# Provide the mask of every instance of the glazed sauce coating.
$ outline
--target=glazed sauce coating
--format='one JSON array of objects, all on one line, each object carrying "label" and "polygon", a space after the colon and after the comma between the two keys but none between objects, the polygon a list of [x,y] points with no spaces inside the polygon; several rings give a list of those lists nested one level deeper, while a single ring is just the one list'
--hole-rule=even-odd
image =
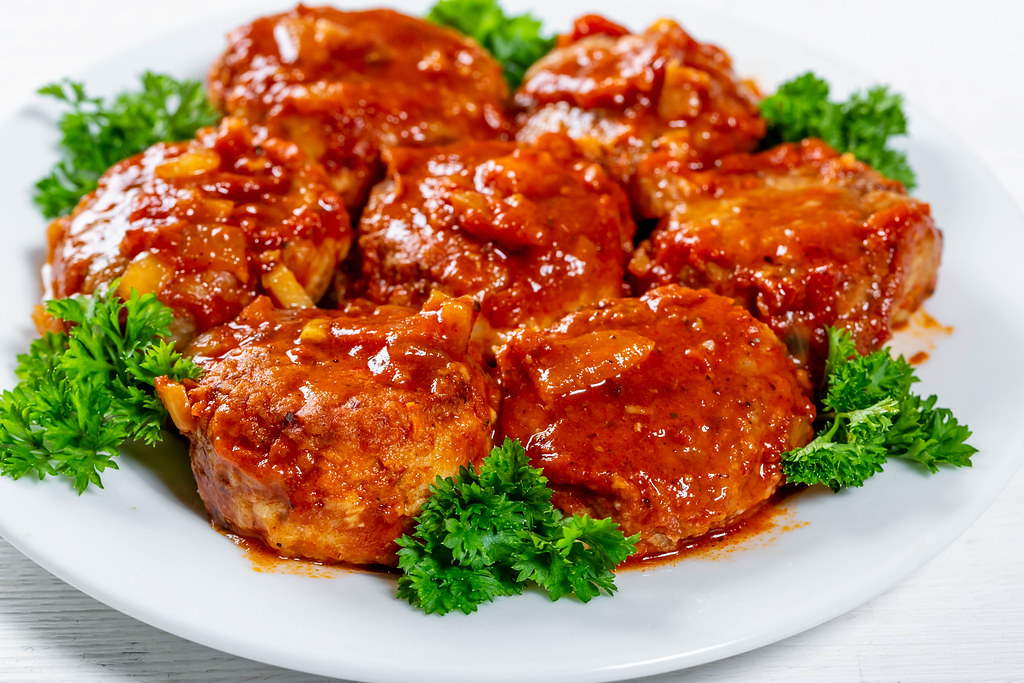
[{"label": "glazed sauce coating", "polygon": [[676,550],[686,540],[733,524],[766,501],[782,481],[779,454],[810,441],[814,409],[806,394],[806,381],[795,372],[780,343],[770,330],[728,299],[706,292],[671,286],[650,291],[639,299],[617,299],[581,309],[547,331],[520,330],[496,354],[505,398],[501,425],[505,436],[521,439],[533,464],[543,469],[554,492],[553,501],[562,511],[616,519],[627,534],[642,533],[638,551],[644,555]]},{"label": "glazed sauce coating", "polygon": [[708,162],[727,153],[752,151],[766,131],[758,112],[756,91],[735,77],[729,56],[717,47],[694,40],[676,23],[665,18],[638,35],[600,17],[591,15],[579,18],[570,33],[560,38],[557,48],[531,67],[514,99],[517,109],[518,139],[529,143],[545,132],[564,131],[581,143],[590,157],[603,162],[614,177],[629,187],[637,164],[650,151],[659,150],[693,162]]},{"label": "glazed sauce coating", "polygon": [[819,377],[827,354],[826,324],[850,330],[862,353],[879,348],[934,289],[943,240],[926,204],[907,196],[900,183],[887,179],[848,155],[840,155],[819,140],[788,143],[756,155],[732,154],[707,171],[695,171],[662,155],[653,155],[640,166],[640,182],[650,214],[663,217],[650,238],[639,245],[629,267],[641,290],[669,283],[708,288],[734,299],[771,327],[812,374]]},{"label": "glazed sauce coating", "polygon": [[141,293],[153,292],[176,313],[175,333],[180,342],[197,333],[230,320],[257,295],[266,291],[263,278],[282,273],[300,286],[310,300],[316,300],[326,292],[338,263],[348,252],[353,236],[348,215],[339,196],[331,189],[324,172],[291,143],[272,138],[239,120],[228,118],[217,128],[202,129],[192,142],[159,144],[114,166],[100,178],[97,190],[83,198],[72,214],[58,219],[50,225],[47,275],[48,296],[60,298],[80,293],[87,294],[119,277],[123,295],[133,287]]},{"label": "glazed sauce coating", "polygon": [[263,17],[230,33],[227,50],[211,68],[209,79],[210,100],[227,113],[265,124],[278,135],[296,141],[313,157],[322,162],[350,209],[359,209],[382,170],[378,153],[382,145],[434,145],[461,139],[505,137],[511,130],[505,114],[508,91],[500,65],[472,40],[422,19],[387,10],[345,12],[329,7],[299,6],[290,12]]},{"label": "glazed sauce coating", "polygon": [[482,304],[482,338],[494,344],[497,333],[523,325],[546,325],[583,304],[624,294],[623,279],[635,229],[625,195],[598,165],[582,158],[569,138],[557,135],[543,137],[536,148],[495,141],[477,141],[427,149],[387,148],[388,180],[376,188],[358,227],[364,292],[373,301],[419,305],[435,287],[455,296],[472,296]]},{"label": "glazed sauce coating", "polygon": [[498,398],[494,384],[467,350],[475,314],[471,301],[433,297],[421,311],[356,303],[341,311],[312,310],[276,311],[265,297],[248,306],[237,320],[199,337],[189,350],[205,373],[186,393],[195,424],[189,432],[192,462],[201,495],[215,523],[235,533],[260,539],[281,554],[322,561],[394,565],[395,539],[408,530],[435,478],[456,475],[460,466],[478,463],[489,451]]}]

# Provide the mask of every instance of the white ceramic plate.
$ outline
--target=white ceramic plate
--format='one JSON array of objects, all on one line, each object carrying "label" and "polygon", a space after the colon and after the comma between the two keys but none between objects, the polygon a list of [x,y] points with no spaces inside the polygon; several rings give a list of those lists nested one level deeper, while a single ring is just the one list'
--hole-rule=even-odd
[{"label": "white ceramic plate", "polygon": [[[999,315],[1014,308],[1019,254],[1024,254],[1024,221],[987,171],[923,114],[911,108],[910,158],[920,177],[917,195],[929,201],[947,240],[939,287],[927,310],[955,333],[931,339],[930,361],[920,369],[922,393],[935,393],[975,430],[976,467],[927,477],[896,462],[862,488],[839,495],[810,490],[787,502],[786,522],[796,528],[751,540],[739,551],[618,576],[619,594],[583,605],[568,599],[552,604],[538,593],[500,601],[471,616],[428,617],[395,599],[393,578],[356,572],[259,572],[244,553],[209,527],[188,468],[184,445],[173,439],[159,450],[127,449],[119,471],[105,474],[106,488],[77,496],[61,481],[0,480],[0,533],[35,561],[74,586],[129,615],[183,637],[245,657],[308,672],[367,681],[543,680],[598,681],[645,675],[701,664],[773,642],[826,621],[881,593],[927,561],[960,534],[996,496],[1024,456],[1024,432],[1016,411],[1024,401],[1024,366],[1003,361],[1018,356],[1016,340],[1024,338],[1024,320]],[[37,268],[44,258],[44,224],[30,203],[31,184],[54,163],[54,110],[40,102],[0,127],[0,150],[20,163],[0,165],[4,249],[0,254],[0,283],[9,294],[0,309],[9,326],[0,331],[0,382],[11,385],[15,354],[23,351],[34,334],[29,316],[38,295]],[[690,11],[681,20],[696,37],[722,45],[734,55],[738,72],[770,86],[810,67],[828,77],[838,92],[879,81],[732,20]],[[274,7],[265,6],[142,48],[82,75],[93,92],[109,92],[135,85],[137,72],[147,68],[198,78],[221,48],[225,30]],[[602,11],[638,29],[673,11],[671,2],[631,3],[627,17],[618,3],[605,1],[535,4],[534,11],[556,30],[586,10]],[[419,14],[427,3],[408,1],[389,4]]]}]

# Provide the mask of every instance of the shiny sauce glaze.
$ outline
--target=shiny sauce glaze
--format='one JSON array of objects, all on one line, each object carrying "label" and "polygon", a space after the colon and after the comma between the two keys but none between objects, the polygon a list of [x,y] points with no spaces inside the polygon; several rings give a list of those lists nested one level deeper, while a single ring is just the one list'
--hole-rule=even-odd
[{"label": "shiny sauce glaze", "polygon": [[630,187],[637,163],[650,151],[661,150],[687,160],[708,162],[728,153],[752,151],[766,131],[758,112],[756,90],[735,76],[729,56],[719,48],[695,40],[673,20],[662,19],[638,35],[597,15],[579,17],[570,32],[560,38],[557,47],[531,67],[514,97],[519,140],[529,142],[546,132],[564,131],[579,142],[593,159],[600,160],[619,181]]},{"label": "shiny sauce glaze", "polygon": [[335,186],[351,209],[360,209],[369,190],[381,175],[380,148],[384,145],[435,145],[462,139],[505,137],[512,131],[504,110],[509,93],[499,64],[474,41],[444,27],[390,10],[343,11],[329,7],[300,6],[288,12],[262,17],[228,35],[228,48],[210,69],[209,86],[210,99],[225,112],[267,125],[278,135],[293,140],[324,165]]},{"label": "shiny sauce glaze", "polygon": [[617,299],[581,309],[547,331],[520,330],[496,354],[505,397],[502,413],[503,435],[521,440],[534,466],[542,467],[554,492],[553,501],[562,511],[615,519],[627,534],[641,533],[638,552],[646,555],[678,550],[685,541],[733,524],[758,508],[781,484],[780,454],[811,440],[814,409],[782,346],[771,332],[728,299],[708,292],[671,286],[651,291],[639,299]]},{"label": "shiny sauce glaze", "polygon": [[353,236],[347,211],[321,168],[309,160],[294,144],[270,137],[238,119],[227,118],[218,127],[201,130],[192,142],[158,144],[113,166],[100,178],[98,188],[80,202],[72,213],[51,223],[48,232],[47,296],[59,298],[92,292],[119,277],[124,297],[131,289],[154,294],[175,312],[174,336],[186,342],[192,335],[230,321],[259,294],[276,289],[281,296],[277,305],[311,304],[326,292],[339,262],[347,255]]},{"label": "shiny sauce glaze", "polygon": [[487,345],[498,343],[498,333],[524,325],[545,327],[580,306],[625,293],[624,277],[635,228],[626,196],[598,165],[581,157],[571,139],[551,134],[532,147],[497,141],[472,141],[432,149],[387,148],[384,155],[388,165],[387,180],[377,186],[359,224],[358,237],[362,268],[362,293],[375,301],[419,305],[437,288],[454,296],[471,296],[481,304],[481,336]]},{"label": "shiny sauce glaze", "polygon": [[327,562],[392,565],[395,561],[395,539],[407,531],[436,477],[454,476],[461,466],[477,464],[489,451],[498,398],[493,384],[470,350],[470,334],[475,316],[473,303],[437,295],[420,310],[355,302],[338,311],[274,309],[267,298],[257,299],[233,322],[198,338],[188,350],[205,372],[199,381],[186,383],[188,410],[182,429],[191,442],[190,454],[200,493],[215,524],[230,531],[260,539],[280,554]]},{"label": "shiny sauce glaze", "polygon": [[664,155],[649,155],[638,174],[649,212],[662,218],[652,235],[638,246],[629,267],[639,290],[670,283],[707,288],[734,299],[768,325],[785,342],[794,356],[819,379],[827,352],[826,325],[841,326],[852,334],[861,353],[878,349],[934,289],[943,240],[926,203],[907,196],[900,183],[887,179],[848,155],[840,155],[819,140],[800,143],[787,143],[755,155],[733,155],[720,160],[713,169],[695,170]]}]

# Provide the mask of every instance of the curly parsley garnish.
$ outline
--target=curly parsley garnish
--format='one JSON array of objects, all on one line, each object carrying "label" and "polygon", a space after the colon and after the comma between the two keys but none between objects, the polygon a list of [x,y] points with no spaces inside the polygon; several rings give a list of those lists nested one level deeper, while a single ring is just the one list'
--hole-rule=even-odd
[{"label": "curly parsley garnish", "polygon": [[918,380],[911,365],[900,356],[894,359],[886,349],[859,356],[851,336],[843,330],[828,327],[829,353],[826,366],[827,388],[822,404],[816,438],[806,446],[783,454],[782,464],[787,483],[823,484],[837,491],[849,486],[861,486],[867,478],[880,471],[889,457],[896,457],[918,462],[934,474],[940,465],[971,466],[971,456],[978,450],[966,443],[972,431],[959,423],[949,410],[935,407],[936,397],[923,398],[910,391],[911,385]]},{"label": "curly parsley garnish", "polygon": [[28,354],[18,355],[18,385],[0,395],[0,474],[17,479],[28,474],[61,476],[72,480],[79,494],[92,484],[102,487],[100,472],[118,467],[114,459],[122,443],[132,438],[150,444],[158,442],[167,414],[153,390],[154,378],[165,375],[177,380],[198,375],[200,368],[174,351],[173,345],[165,339],[174,315],[152,293],[140,296],[134,291],[125,303],[117,296],[115,283],[101,293],[46,302],[46,311],[69,325],[69,333],[48,333],[32,342]]},{"label": "curly parsley garnish", "polygon": [[66,79],[43,87],[37,92],[61,101],[72,108],[59,119],[63,157],[48,175],[37,182],[33,200],[46,218],[55,218],[71,211],[82,196],[95,189],[99,177],[112,165],[161,141],[177,141],[191,138],[199,128],[217,123],[221,115],[207,102],[202,83],[190,80],[178,81],[167,75],[146,72],[141,79],[142,91],[122,92],[108,102],[87,95],[83,84]]},{"label": "curly parsley garnish", "polygon": [[626,539],[615,522],[609,519],[596,520],[584,515],[565,518],[550,502],[551,494],[541,470],[531,467],[521,443],[506,438],[484,461],[479,473],[463,466],[457,478],[437,479],[419,516],[413,534],[399,538],[399,568],[404,572],[398,581],[398,596],[429,613],[445,614],[457,609],[469,615],[481,603],[493,601],[495,597],[521,594],[529,581],[538,584],[553,600],[572,594],[585,603],[602,592],[615,592],[613,568],[635,552],[638,535]]},{"label": "curly parsley garnish", "polygon": [[848,152],[887,177],[900,181],[908,190],[916,186],[916,179],[905,154],[888,147],[889,138],[907,134],[907,119],[903,111],[903,97],[884,86],[873,87],[864,92],[855,92],[846,102],[832,102],[828,100],[830,85],[810,71],[779,86],[779,91],[760,102],[760,112],[768,123],[768,132],[763,145],[769,147],[782,142],[793,142],[812,137],[821,139],[839,152]]},{"label": "curly parsley garnish", "polygon": [[518,87],[529,67],[551,50],[554,44],[554,37],[542,35],[542,22],[529,13],[508,17],[497,0],[439,0],[429,12],[426,18],[434,23],[452,28],[474,39],[494,56],[502,66],[506,80],[512,89]]}]

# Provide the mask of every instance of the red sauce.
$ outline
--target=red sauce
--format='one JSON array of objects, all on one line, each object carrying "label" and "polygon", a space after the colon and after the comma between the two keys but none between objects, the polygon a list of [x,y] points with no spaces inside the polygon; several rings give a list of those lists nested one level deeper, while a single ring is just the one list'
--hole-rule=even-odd
[{"label": "red sauce", "polygon": [[942,324],[923,309],[919,309],[910,316],[896,331],[889,344],[894,354],[901,354],[913,365],[920,365],[926,362],[930,357],[930,353],[935,350],[939,339],[952,334],[954,328]]},{"label": "red sauce", "polygon": [[498,351],[497,361],[505,394],[501,420],[503,435],[521,441],[532,464],[543,469],[553,493],[551,502],[563,512],[613,518],[627,534],[642,533],[638,552],[648,555],[676,549],[688,539],[730,524],[767,501],[782,480],[778,454],[810,441],[813,409],[782,347],[769,331],[727,298],[707,292],[670,286],[650,291],[639,299],[613,299],[578,311],[547,331],[521,330],[509,336],[507,344]]},{"label": "red sauce", "polygon": [[48,297],[61,298],[80,293],[88,294],[120,277],[123,295],[132,287],[143,293],[152,292],[176,313],[173,331],[178,342],[188,341],[192,335],[232,320],[256,296],[267,291],[264,278],[281,266],[287,268],[313,301],[325,294],[337,264],[347,255],[352,238],[349,216],[323,170],[292,144],[272,137],[238,119],[226,118],[218,127],[201,129],[193,141],[158,144],[113,166],[100,178],[97,190],[83,198],[72,214],[57,219],[48,227]]},{"label": "red sauce", "polygon": [[757,543],[759,547],[764,547],[778,538],[780,534],[805,526],[807,522],[793,520],[794,511],[788,504],[790,497],[802,490],[791,487],[782,487],[767,502],[749,516],[728,528],[715,530],[707,534],[687,541],[678,550],[654,555],[632,557],[619,566],[618,570],[648,569],[689,559],[722,560],[735,552],[753,549]]},{"label": "red sauce", "polygon": [[944,325],[940,323],[926,311],[920,308],[913,317],[913,321],[924,329],[933,331],[948,335],[953,332],[953,327]]},{"label": "red sauce", "polygon": [[209,79],[210,100],[227,113],[267,125],[271,130],[303,147],[313,157],[321,161],[350,209],[359,209],[381,172],[380,150],[383,145],[436,145],[463,139],[506,137],[510,127],[504,111],[508,93],[501,66],[474,41],[428,21],[388,10],[342,11],[329,7],[299,7],[285,13],[260,18],[230,33],[228,49],[211,68]]},{"label": "red sauce", "polygon": [[500,343],[496,331],[513,329],[520,325],[547,326],[584,304],[624,295],[624,277],[635,228],[625,194],[598,166],[581,158],[570,139],[552,134],[535,148],[494,141],[467,141],[448,146],[419,149],[397,148],[385,150],[383,157],[388,166],[388,181],[377,187],[359,225],[359,243],[365,294],[374,301],[419,306],[435,288],[455,296],[468,295],[480,301],[482,321],[496,332],[483,334],[488,345]]},{"label": "red sauce", "polygon": [[639,290],[670,283],[706,288],[737,301],[773,330],[816,381],[821,376],[827,354],[826,325],[841,326],[851,333],[861,353],[880,348],[890,337],[892,327],[908,316],[933,290],[941,252],[941,236],[926,204],[906,195],[900,183],[887,179],[848,155],[840,155],[819,140],[783,144],[759,154],[726,156],[713,169],[694,171],[663,153],[649,154],[637,172],[652,214],[662,219],[650,238],[639,245],[629,267]]},{"label": "red sauce", "polygon": [[715,46],[695,40],[673,20],[663,19],[637,34],[600,17],[591,15],[578,18],[570,33],[559,38],[557,47],[532,66],[514,97],[519,128],[516,139],[530,143],[544,133],[563,130],[582,143],[591,157],[608,167],[610,174],[629,186],[638,162],[651,150],[670,149],[681,156],[707,162],[727,153],[752,150],[765,132],[765,124],[759,116],[755,96],[734,74],[729,56]]}]

